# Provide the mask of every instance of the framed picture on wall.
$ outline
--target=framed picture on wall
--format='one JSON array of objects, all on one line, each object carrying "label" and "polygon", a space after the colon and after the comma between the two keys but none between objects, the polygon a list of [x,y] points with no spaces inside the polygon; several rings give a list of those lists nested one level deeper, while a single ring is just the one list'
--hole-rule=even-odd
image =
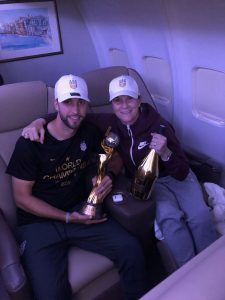
[{"label": "framed picture on wall", "polygon": [[56,3],[55,1],[24,2],[9,3],[5,2],[0,3],[0,62],[6,62],[21,59],[25,59],[49,55],[53,55],[62,53],[62,47],[59,24]]}]

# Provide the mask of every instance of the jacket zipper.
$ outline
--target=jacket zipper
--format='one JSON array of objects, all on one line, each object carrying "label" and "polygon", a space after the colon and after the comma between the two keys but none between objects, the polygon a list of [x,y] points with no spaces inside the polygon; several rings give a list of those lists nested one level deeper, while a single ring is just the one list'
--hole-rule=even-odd
[{"label": "jacket zipper", "polygon": [[135,167],[136,165],[136,164],[133,157],[133,149],[134,141],[132,131],[130,128],[130,125],[127,125],[128,135],[130,136],[131,140],[130,155],[131,160],[133,163]]}]

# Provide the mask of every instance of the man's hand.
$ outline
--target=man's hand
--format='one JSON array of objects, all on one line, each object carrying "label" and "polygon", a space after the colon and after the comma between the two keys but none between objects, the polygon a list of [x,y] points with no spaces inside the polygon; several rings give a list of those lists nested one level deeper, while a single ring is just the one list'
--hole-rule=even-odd
[{"label": "man's hand", "polygon": [[[112,181],[110,177],[106,175],[102,180],[99,185],[95,187],[95,193],[99,199],[99,200],[103,200],[110,192],[112,189]],[[97,178],[98,177],[94,177],[92,180],[93,186],[95,186]]]},{"label": "man's hand", "polygon": [[103,219],[93,220],[91,216],[89,216],[83,215],[77,212],[74,212],[70,214],[70,217],[69,222],[71,223],[75,223],[88,224],[86,225],[101,223],[106,221],[108,219],[105,217],[101,218]]},{"label": "man's hand", "polygon": [[21,135],[26,139],[31,139],[29,140],[39,142],[42,144],[44,143],[44,141],[45,131],[43,126],[44,126],[46,122],[44,119],[41,118],[34,121],[24,128]]}]

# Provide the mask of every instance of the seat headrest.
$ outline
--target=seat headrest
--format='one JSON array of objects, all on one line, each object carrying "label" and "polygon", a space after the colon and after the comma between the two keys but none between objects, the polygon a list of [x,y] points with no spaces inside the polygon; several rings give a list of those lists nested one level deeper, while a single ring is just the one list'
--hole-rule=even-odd
[{"label": "seat headrest", "polygon": [[86,80],[89,92],[89,97],[91,101],[90,103],[90,107],[94,107],[106,105],[111,105],[109,101],[109,84],[112,79],[123,74],[128,74],[128,70],[126,67],[120,66],[113,67],[101,68],[96,70],[81,74],[81,77],[85,79]]},{"label": "seat headrest", "polygon": [[0,110],[3,117],[0,118],[0,132],[4,132],[13,130],[19,128],[23,127],[35,119],[46,114],[47,110],[47,88],[44,82],[38,81],[33,81],[29,82],[24,82],[4,85],[0,87]]}]

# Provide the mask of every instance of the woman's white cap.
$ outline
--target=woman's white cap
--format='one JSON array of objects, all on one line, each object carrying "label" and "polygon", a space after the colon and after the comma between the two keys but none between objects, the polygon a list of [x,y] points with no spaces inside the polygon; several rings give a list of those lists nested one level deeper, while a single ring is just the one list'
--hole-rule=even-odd
[{"label": "woman's white cap", "polygon": [[73,98],[77,98],[85,100],[89,102],[91,101],[88,97],[88,90],[87,85],[84,79],[80,77],[73,75],[69,74],[71,75],[65,75],[63,76],[56,82],[55,87],[55,99],[58,99],[58,102],[62,102],[68,99]]},{"label": "woman's white cap", "polygon": [[140,95],[139,90],[137,83],[134,79],[134,78],[128,75],[124,75],[117,77],[112,80],[109,85],[109,97],[110,97],[109,101],[111,101],[115,98],[119,96],[126,95],[136,99],[138,99],[139,95]]}]

